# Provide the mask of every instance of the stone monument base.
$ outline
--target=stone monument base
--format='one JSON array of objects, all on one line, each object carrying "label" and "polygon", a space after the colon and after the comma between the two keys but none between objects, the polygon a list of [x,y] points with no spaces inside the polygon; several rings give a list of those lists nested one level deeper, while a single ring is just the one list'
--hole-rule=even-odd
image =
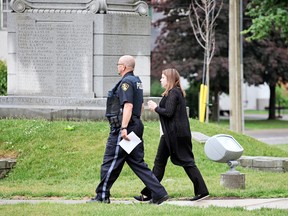
[{"label": "stone monument base", "polygon": [[[106,98],[73,98],[51,97],[39,97],[33,96],[29,97],[21,96],[2,96],[0,99],[0,118],[11,118],[34,119],[59,120],[106,120],[105,114],[106,108]],[[146,106],[142,118],[144,120],[150,120],[157,119],[158,115],[149,111]],[[155,102],[161,98],[148,98],[148,97],[143,100],[145,105],[149,99],[153,99]]]},{"label": "stone monument base", "polygon": [[221,185],[227,188],[234,189],[245,189],[245,174],[237,173],[224,173],[226,174],[221,174],[221,176],[220,185]]}]

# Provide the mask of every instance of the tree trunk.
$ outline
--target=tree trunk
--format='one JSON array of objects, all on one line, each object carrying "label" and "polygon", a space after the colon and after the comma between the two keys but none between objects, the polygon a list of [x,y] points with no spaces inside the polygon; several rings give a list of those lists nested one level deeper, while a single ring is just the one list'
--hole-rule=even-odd
[{"label": "tree trunk", "polygon": [[214,96],[212,104],[212,111],[211,120],[217,122],[219,121],[219,92],[220,91],[216,90],[212,93],[214,93]]},{"label": "tree trunk", "polygon": [[268,119],[271,120],[277,119],[276,118],[275,112],[276,110],[276,85],[274,84],[270,84],[269,87],[270,91],[269,106],[269,115]]}]

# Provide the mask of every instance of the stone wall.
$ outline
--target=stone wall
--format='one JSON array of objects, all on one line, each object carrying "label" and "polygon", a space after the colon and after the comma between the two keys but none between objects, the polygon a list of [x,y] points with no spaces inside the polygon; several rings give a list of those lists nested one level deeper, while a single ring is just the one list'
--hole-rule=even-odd
[{"label": "stone wall", "polygon": [[275,157],[259,156],[242,156],[239,160],[241,166],[246,168],[250,168],[262,171],[282,172],[288,172],[288,158]]},{"label": "stone wall", "polygon": [[0,179],[5,177],[7,174],[13,167],[14,166],[16,165],[16,159],[5,159],[7,158],[1,159],[0,157]]}]

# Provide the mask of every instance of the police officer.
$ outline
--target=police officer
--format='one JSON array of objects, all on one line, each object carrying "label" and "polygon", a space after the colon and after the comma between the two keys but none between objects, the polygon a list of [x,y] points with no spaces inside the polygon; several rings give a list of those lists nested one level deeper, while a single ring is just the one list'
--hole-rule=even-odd
[{"label": "police officer", "polygon": [[118,72],[122,78],[108,95],[107,102],[106,117],[107,115],[110,125],[110,132],[106,146],[103,162],[101,166],[101,180],[96,189],[96,196],[87,202],[97,202],[110,203],[110,190],[113,184],[119,176],[125,161],[134,172],[152,192],[152,198],[150,203],[155,204],[160,204],[168,199],[168,195],[164,187],[160,183],[144,161],[144,149],[143,142],[137,145],[129,155],[120,147],[119,142],[123,139],[130,140],[127,136],[132,130],[142,141],[144,127],[140,118],[143,107],[143,94],[142,83],[138,76],[134,76],[133,72],[135,64],[135,58],[129,55],[125,55],[120,57],[117,64]]}]

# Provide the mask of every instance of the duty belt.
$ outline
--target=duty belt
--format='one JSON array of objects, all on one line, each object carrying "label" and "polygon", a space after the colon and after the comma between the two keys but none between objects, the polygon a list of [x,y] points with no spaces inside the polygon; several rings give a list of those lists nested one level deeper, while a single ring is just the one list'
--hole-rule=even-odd
[{"label": "duty belt", "polygon": [[121,126],[122,120],[122,116],[112,116],[108,118],[109,123],[111,127],[116,128],[120,128]]},{"label": "duty belt", "polygon": [[[122,115],[117,115],[119,116],[114,116],[108,117],[108,120],[111,127],[115,128],[119,128],[121,127],[122,119]],[[129,123],[133,123],[137,120],[141,118],[140,117],[135,115],[132,115],[131,119],[130,119]]]}]

